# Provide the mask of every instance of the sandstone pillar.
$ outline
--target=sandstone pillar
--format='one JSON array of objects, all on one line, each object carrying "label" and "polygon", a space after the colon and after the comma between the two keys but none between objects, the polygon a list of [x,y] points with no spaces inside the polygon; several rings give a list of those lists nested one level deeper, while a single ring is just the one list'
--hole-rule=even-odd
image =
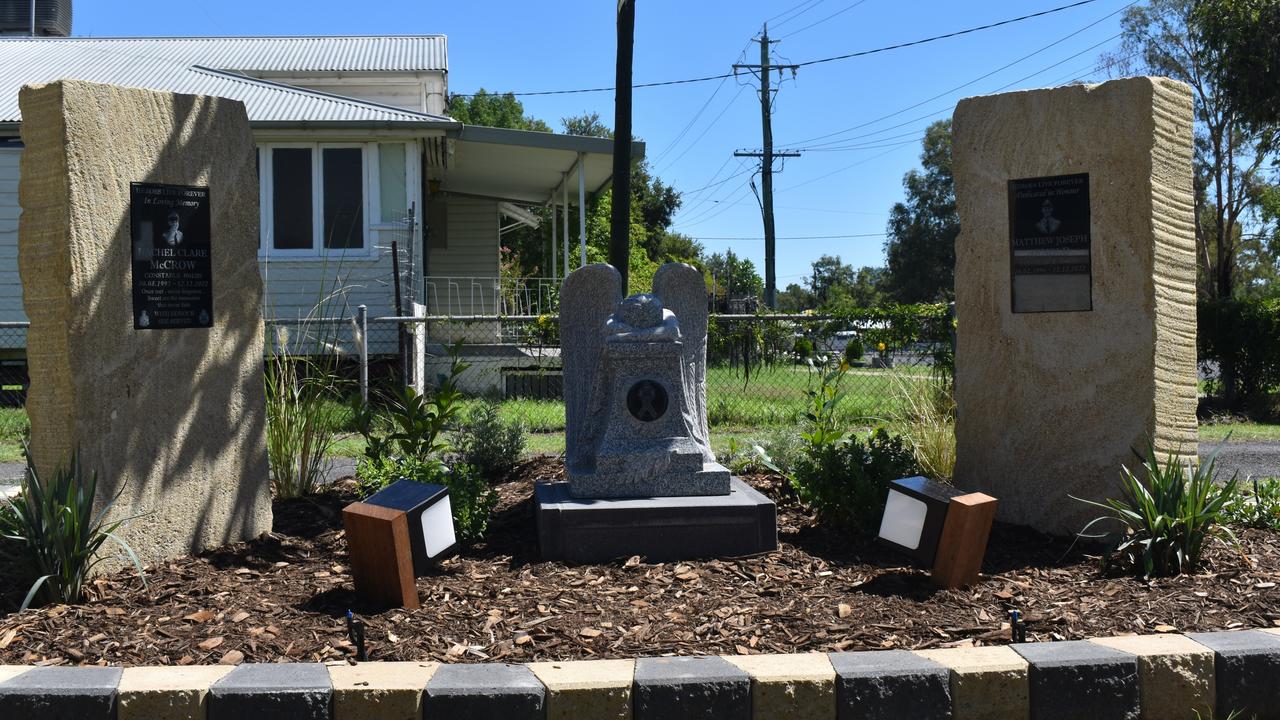
[{"label": "sandstone pillar", "polygon": [[[125,526],[123,536],[145,563],[248,538],[270,528],[271,515],[265,428],[261,303],[262,287],[257,260],[259,211],[254,142],[243,105],[237,101],[139,90],[75,81],[63,81],[21,90],[23,152],[20,187],[19,261],[25,310],[31,322],[28,345],[31,385],[28,397],[32,450],[38,470],[47,477],[78,448],[83,468],[99,472],[99,502],[121,493],[110,518],[142,515]],[[156,308],[143,321],[132,294],[138,259],[167,244],[131,226],[131,186],[135,182],[207,188],[207,274],[211,279],[212,312],[199,315],[203,327],[162,328]],[[189,246],[197,230],[187,227]]]},{"label": "sandstone pillar", "polygon": [[1133,449],[1144,450],[1152,437],[1158,453],[1196,454],[1195,249],[1192,176],[1192,98],[1187,86],[1167,79],[1140,77],[1093,85],[1010,93],[962,100],[954,114],[954,170],[961,230],[956,246],[956,315],[957,485],[999,497],[999,518],[1054,533],[1074,533],[1099,512],[1067,496],[1097,500],[1119,496],[1121,464],[1137,469]]}]

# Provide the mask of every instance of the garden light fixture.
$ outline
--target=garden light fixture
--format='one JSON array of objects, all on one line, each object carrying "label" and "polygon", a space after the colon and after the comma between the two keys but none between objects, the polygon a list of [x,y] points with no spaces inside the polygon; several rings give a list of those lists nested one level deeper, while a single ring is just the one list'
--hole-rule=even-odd
[{"label": "garden light fixture", "polygon": [[421,576],[429,572],[430,568],[458,548],[448,489],[442,485],[421,483],[406,479],[400,479],[367,498],[364,503],[406,512],[415,576]]},{"label": "garden light fixture", "polygon": [[996,499],[981,493],[968,493],[948,485],[919,476],[896,480],[891,483],[879,533],[881,541],[908,554],[921,566],[932,568],[932,576],[936,583],[944,587],[959,587],[970,584],[978,577],[997,503]]}]

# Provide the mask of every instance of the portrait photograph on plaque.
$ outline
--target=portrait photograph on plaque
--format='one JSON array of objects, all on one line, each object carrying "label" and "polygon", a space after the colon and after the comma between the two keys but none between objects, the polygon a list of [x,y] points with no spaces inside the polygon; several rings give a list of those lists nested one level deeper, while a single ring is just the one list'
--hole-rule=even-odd
[{"label": "portrait photograph on plaque", "polygon": [[1091,264],[1091,226],[1089,196],[1089,174],[1068,175],[1010,180],[1008,184],[1009,206],[1011,288],[1012,313],[1092,311]]},{"label": "portrait photograph on plaque", "polygon": [[131,183],[131,230],[133,322],[136,330],[151,330],[211,327],[213,323],[210,201],[208,188],[147,183]]}]

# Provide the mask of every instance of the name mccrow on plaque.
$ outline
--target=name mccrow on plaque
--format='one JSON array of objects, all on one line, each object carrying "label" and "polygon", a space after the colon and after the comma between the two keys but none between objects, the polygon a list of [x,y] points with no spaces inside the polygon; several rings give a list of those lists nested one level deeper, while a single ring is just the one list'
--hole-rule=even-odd
[{"label": "name mccrow on plaque", "polygon": [[143,183],[132,183],[131,190],[132,292],[134,329],[209,328],[213,321],[209,188]]},{"label": "name mccrow on plaque", "polygon": [[1084,311],[1092,311],[1089,177],[1088,173],[1068,175],[1010,180],[1008,184],[1012,313]]}]

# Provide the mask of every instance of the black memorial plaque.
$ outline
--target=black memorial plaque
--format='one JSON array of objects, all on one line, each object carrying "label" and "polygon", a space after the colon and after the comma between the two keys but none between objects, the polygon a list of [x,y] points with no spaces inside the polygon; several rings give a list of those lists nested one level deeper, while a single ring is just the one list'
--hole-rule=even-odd
[{"label": "black memorial plaque", "polygon": [[132,295],[134,328],[144,330],[212,327],[213,321],[209,188],[133,182],[131,190]]},{"label": "black memorial plaque", "polygon": [[1089,174],[1068,175],[1010,180],[1008,184],[1012,313],[1092,311],[1091,276],[1091,223],[1089,197]]},{"label": "black memorial plaque", "polygon": [[668,395],[666,390],[660,383],[646,379],[636,383],[629,389],[626,399],[628,409],[631,415],[642,422],[650,422],[658,420],[665,414],[668,404]]}]

